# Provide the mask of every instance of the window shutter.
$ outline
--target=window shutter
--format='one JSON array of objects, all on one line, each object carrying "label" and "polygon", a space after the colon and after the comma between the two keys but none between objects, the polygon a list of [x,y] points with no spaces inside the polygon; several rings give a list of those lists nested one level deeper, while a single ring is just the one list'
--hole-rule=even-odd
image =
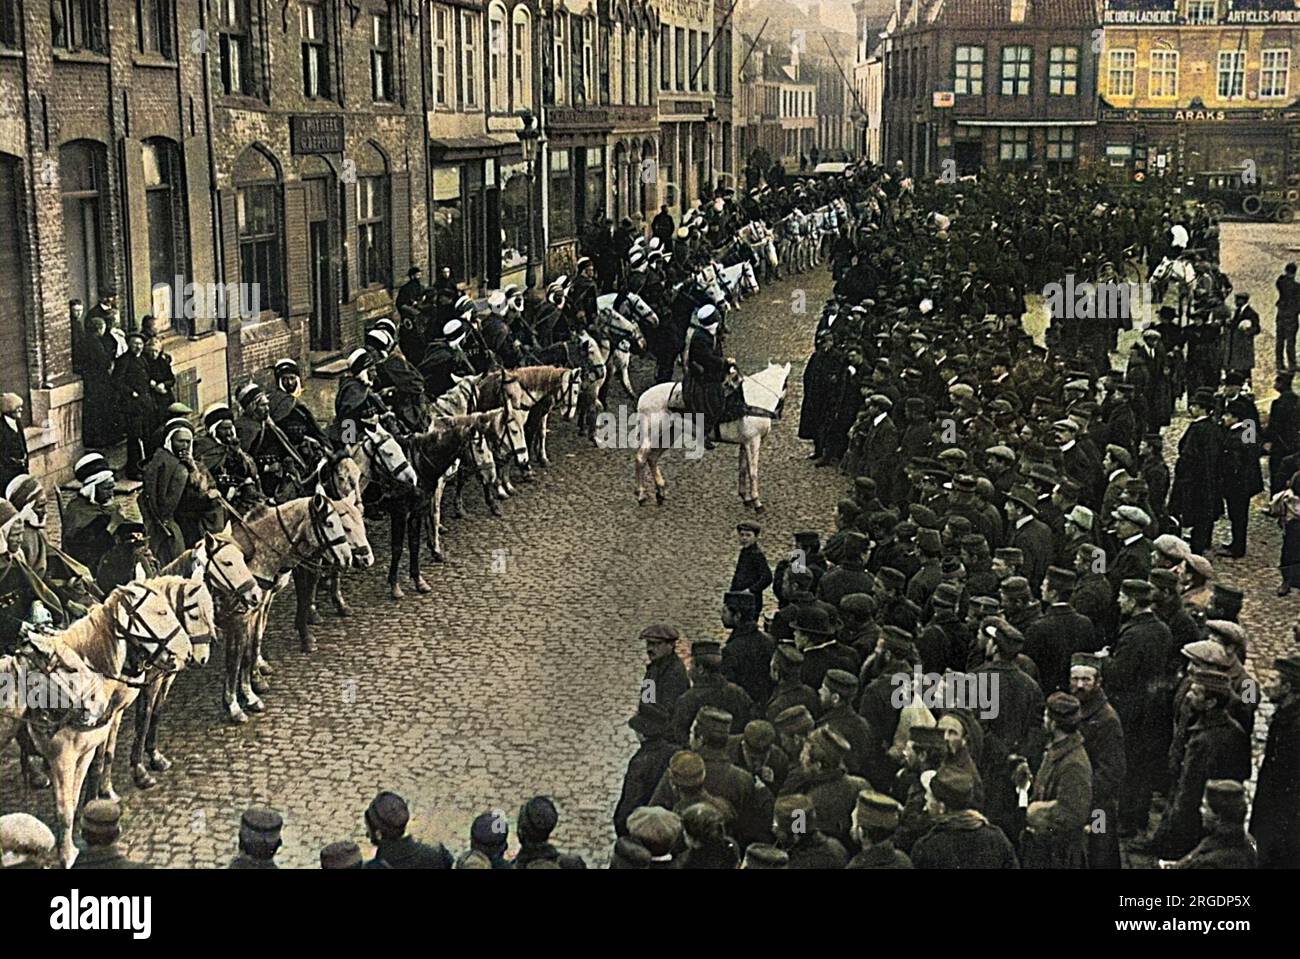
[{"label": "window shutter", "polygon": [[396,290],[405,280],[411,257],[411,221],[414,212],[411,208],[410,185],[410,172],[400,171],[392,174],[390,178],[390,195],[389,214],[392,237],[391,243],[392,287]]},{"label": "window shutter", "polygon": [[284,199],[285,282],[286,286],[287,312],[289,316],[300,316],[308,314],[311,308],[310,273],[311,266],[308,260],[308,246],[305,190],[300,182],[284,186]]}]

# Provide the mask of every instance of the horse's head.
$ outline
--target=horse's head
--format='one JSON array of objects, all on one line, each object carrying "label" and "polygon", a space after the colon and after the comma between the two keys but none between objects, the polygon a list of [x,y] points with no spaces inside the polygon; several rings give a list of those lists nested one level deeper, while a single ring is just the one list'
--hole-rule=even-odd
[{"label": "horse's head", "polygon": [[191,578],[199,579],[218,594],[233,600],[246,609],[252,609],[262,602],[263,595],[254,575],[248,568],[243,550],[232,540],[206,533],[195,549],[195,563]]},{"label": "horse's head", "polygon": [[580,368],[565,369],[560,379],[559,392],[559,400],[561,407],[561,414],[565,420],[571,421],[576,418],[583,382]]},{"label": "horse's head", "polygon": [[125,670],[133,675],[152,667],[169,673],[180,672],[193,656],[193,647],[187,633],[167,599],[146,581],[134,581],[117,588],[114,592],[113,628],[116,638],[126,646]]},{"label": "horse's head", "polygon": [[367,430],[362,442],[361,447],[373,466],[377,466],[382,474],[390,480],[414,487],[419,484],[416,471],[409,461],[401,445],[395,437],[381,426],[376,425]]},{"label": "horse's head", "polygon": [[309,500],[308,513],[311,540],[314,546],[323,553],[323,562],[327,565],[344,567],[354,564],[352,540],[344,517],[345,507],[352,500],[332,500],[319,485]]},{"label": "horse's head", "polygon": [[170,585],[165,592],[169,599],[179,622],[189,639],[192,647],[192,659],[197,666],[204,666],[210,657],[211,645],[216,641],[216,625],[213,598],[204,582],[186,579]]},{"label": "horse's head", "polygon": [[524,469],[529,468],[529,454],[526,429],[528,411],[521,406],[508,401],[503,407],[495,435],[501,447],[512,456],[517,467]]},{"label": "horse's head", "polygon": [[[343,566],[350,565],[357,568],[368,568],[374,564],[374,556],[368,540],[361,505],[357,494],[342,499],[329,501],[329,510],[337,519],[342,535],[342,543],[338,546],[331,546],[328,554],[333,562]],[[318,490],[316,495],[320,495],[322,491]]]}]

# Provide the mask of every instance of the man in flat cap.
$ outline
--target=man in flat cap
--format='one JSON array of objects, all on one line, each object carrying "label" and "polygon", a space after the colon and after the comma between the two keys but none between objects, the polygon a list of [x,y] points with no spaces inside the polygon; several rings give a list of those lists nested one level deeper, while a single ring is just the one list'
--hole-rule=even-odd
[{"label": "man in flat cap", "polygon": [[1200,808],[1206,783],[1212,779],[1232,779],[1243,782],[1252,776],[1250,737],[1228,713],[1228,705],[1232,698],[1231,677],[1225,670],[1194,666],[1188,671],[1192,681],[1187,701],[1196,715],[1190,728],[1181,769],[1164,817],[1150,843],[1135,844],[1135,850],[1154,849],[1162,859],[1179,859],[1193,849],[1203,836]]},{"label": "man in flat cap", "polygon": [[549,841],[559,821],[559,812],[552,799],[546,796],[537,796],[527,801],[521,806],[517,819],[517,833],[520,843],[520,849],[510,867],[516,869],[537,868],[539,862],[548,862],[561,869],[586,869],[584,859],[576,855],[563,853]]},{"label": "man in flat cap", "polygon": [[882,627],[875,651],[864,664],[859,676],[860,682],[865,678],[868,683],[862,688],[858,704],[858,711],[887,746],[892,744],[899,724],[900,712],[894,701],[897,690],[910,681],[919,657],[910,632],[891,624]]},{"label": "man in flat cap", "polygon": [[406,832],[411,813],[405,800],[393,792],[385,791],[378,794],[366,810],[364,816],[369,840],[376,850],[373,863],[382,862],[395,869],[451,869],[454,864],[453,858],[441,843],[427,844],[418,842]]},{"label": "man in flat cap", "polygon": [[1020,867],[1013,846],[1002,830],[988,821],[973,805],[975,782],[971,774],[949,766],[944,766],[921,777],[927,792],[928,811],[934,822],[926,834],[917,840],[910,855],[915,869],[1015,869]]},{"label": "man in flat cap", "polygon": [[870,418],[863,438],[862,471],[876,481],[879,498],[888,506],[897,502],[901,483],[898,466],[899,433],[891,415],[894,404],[890,397],[881,392],[870,396],[867,409]]},{"label": "man in flat cap", "polygon": [[655,704],[671,712],[677,701],[690,687],[690,680],[683,662],[676,652],[676,645],[681,635],[674,627],[662,624],[652,624],[641,631],[640,638],[645,644],[647,663],[641,686],[640,702]]},{"label": "man in flat cap", "polygon": [[773,722],[782,712],[793,707],[806,707],[811,714],[819,710],[818,691],[803,683],[801,674],[805,656],[792,644],[783,643],[776,646],[771,662],[771,676],[775,685],[766,706],[764,717]]},{"label": "man in flat cap", "polygon": [[[1264,691],[1276,707],[1269,727],[1256,787],[1249,830],[1258,843],[1260,868],[1300,868],[1300,653],[1292,652],[1273,661],[1278,680]],[[1300,642],[1300,630],[1292,627],[1293,642]]]},{"label": "man in flat cap", "polygon": [[758,603],[753,593],[747,591],[727,592],[723,598],[722,624],[731,631],[722,649],[722,674],[728,680],[740,686],[750,697],[754,704],[766,704],[772,692],[771,661],[776,642],[765,632],[759,629],[757,622],[759,612]]},{"label": "man in flat cap", "polygon": [[671,757],[681,746],[671,739],[671,712],[656,704],[643,702],[628,724],[637,736],[639,747],[628,763],[619,800],[616,806],[613,818],[616,836],[626,835],[628,815],[638,807],[647,804],[667,769]]},{"label": "man in flat cap", "polygon": [[1145,537],[1145,531],[1151,520],[1146,513],[1134,506],[1120,505],[1112,516],[1117,553],[1107,567],[1107,574],[1114,588],[1118,589],[1124,580],[1145,580],[1151,569],[1152,542]]},{"label": "man in flat cap", "polygon": [[756,522],[745,520],[736,526],[740,549],[730,588],[731,592],[746,591],[752,593],[758,602],[760,613],[765,591],[772,584],[773,578],[771,567],[757,542],[762,529]]},{"label": "man in flat cap", "polygon": [[1069,691],[1080,703],[1079,730],[1083,737],[1093,775],[1093,807],[1100,811],[1103,818],[1088,834],[1088,867],[1095,869],[1118,869],[1121,865],[1118,831],[1120,790],[1127,774],[1123,729],[1118,715],[1109,703],[1102,682],[1102,658],[1087,652],[1076,652],[1071,658]]},{"label": "man in flat cap", "polygon": [[1164,732],[1159,720],[1163,710],[1154,708],[1148,687],[1152,677],[1163,675],[1177,655],[1169,629],[1153,612],[1154,589],[1146,580],[1129,579],[1122,582],[1119,597],[1120,627],[1105,663],[1104,680],[1111,702],[1120,718],[1124,730],[1128,775],[1121,794],[1120,809],[1120,838],[1126,838],[1144,832],[1148,826],[1154,770],[1163,759],[1160,744]]},{"label": "man in flat cap", "polygon": [[115,800],[96,799],[87,802],[82,811],[81,830],[84,847],[76,859],[73,869],[106,869],[113,870],[150,868],[127,857],[116,847],[120,832],[121,807]]},{"label": "man in flat cap", "polygon": [[802,794],[782,795],[774,804],[772,831],[776,846],[788,854],[788,869],[844,869],[849,858],[844,846],[837,840],[824,834],[818,827],[816,808],[809,796]]},{"label": "man in flat cap", "polygon": [[686,741],[698,710],[707,705],[725,711],[731,718],[734,733],[739,733],[754,712],[754,703],[744,689],[727,679],[722,672],[722,645],[712,640],[695,640],[691,645],[692,667],[690,671],[691,687],[675,702],[673,714],[673,732],[677,741]]},{"label": "man in flat cap", "polygon": [[845,867],[852,869],[912,869],[911,858],[894,846],[893,837],[899,825],[902,808],[898,801],[887,795],[868,788],[859,793],[852,818],[852,838],[859,850]]},{"label": "man in flat cap", "polygon": [[1021,837],[1021,860],[1023,868],[1084,868],[1086,864],[1086,827],[1092,822],[1092,771],[1082,734],[1078,730],[1080,719],[1080,703],[1073,695],[1058,691],[1048,696],[1043,724],[1049,739],[1036,775],[1031,775],[1027,761],[1018,766],[1015,777],[1017,788],[1025,789],[1032,783],[1031,801],[1026,811],[1025,830]]},{"label": "man in flat cap", "polygon": [[1254,869],[1258,867],[1258,857],[1255,844],[1245,831],[1244,824],[1247,813],[1247,798],[1243,783],[1230,779],[1213,779],[1206,782],[1200,808],[1200,812],[1204,836],[1193,850],[1175,862],[1161,861],[1161,867],[1172,869]]},{"label": "man in flat cap", "polygon": [[266,807],[254,806],[242,813],[238,841],[238,852],[227,868],[232,869],[278,869],[273,857],[282,845],[281,833],[284,820],[279,813]]},{"label": "man in flat cap", "polygon": [[[682,821],[674,812],[658,807],[641,807],[632,812],[628,822],[628,835],[619,839],[615,849],[615,857],[636,868],[657,869],[674,869],[674,851],[680,846],[682,839]],[[636,863],[634,853],[629,844],[645,852],[645,863]],[[616,868],[612,859],[610,868]]]}]

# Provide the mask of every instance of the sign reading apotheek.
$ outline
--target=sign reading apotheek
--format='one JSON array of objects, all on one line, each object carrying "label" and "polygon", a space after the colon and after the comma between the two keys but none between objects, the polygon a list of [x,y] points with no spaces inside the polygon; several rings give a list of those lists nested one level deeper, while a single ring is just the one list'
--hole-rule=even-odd
[{"label": "sign reading apotheek", "polygon": [[294,155],[337,153],[344,152],[344,121],[342,116],[327,114],[319,115],[294,115],[290,117],[291,151]]}]

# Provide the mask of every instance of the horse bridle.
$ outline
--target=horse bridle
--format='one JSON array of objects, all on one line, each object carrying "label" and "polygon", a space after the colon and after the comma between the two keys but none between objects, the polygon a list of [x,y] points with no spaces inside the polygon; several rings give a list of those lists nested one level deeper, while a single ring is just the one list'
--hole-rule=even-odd
[{"label": "horse bridle", "polygon": [[[327,498],[323,500],[324,505],[318,506],[314,498],[309,503],[308,513],[310,530],[320,551],[330,552],[339,546],[348,544],[346,533],[335,536],[330,535],[328,527],[328,514],[333,508]],[[275,504],[272,508],[281,531],[290,545],[289,555],[295,556],[303,562],[314,561],[318,550],[310,550],[306,554],[299,552],[299,546],[284,522],[279,504]]]},{"label": "horse bridle", "polygon": [[239,549],[238,544],[229,541],[220,545],[208,559],[204,569],[204,578],[211,581],[221,593],[231,596],[248,610],[255,605],[248,597],[257,587],[256,577],[250,573],[249,578],[242,583],[236,584],[225,572],[216,560],[222,550],[229,548]]},{"label": "horse bridle", "polygon": [[[202,588],[203,584],[192,581],[188,581],[178,585],[179,598],[179,606],[173,606],[173,610],[184,631],[184,624],[192,618],[199,618],[198,615],[201,611],[201,604],[198,600],[197,589]],[[208,637],[206,643],[200,642],[200,646],[211,642],[216,637]],[[191,633],[191,643],[195,642]]]},{"label": "horse bridle", "polygon": [[[114,622],[114,631],[117,638],[127,643],[127,654],[123,669],[123,675],[139,676],[151,668],[159,668],[158,663],[164,653],[171,655],[167,645],[184,631],[180,623],[164,636],[157,633],[140,612],[144,605],[153,597],[164,599],[155,589],[143,583],[134,583],[125,591]],[[151,653],[144,648],[145,644],[154,644],[155,648]],[[138,601],[131,601],[137,588],[139,592]],[[135,624],[139,626],[141,632],[130,631]],[[167,673],[175,670],[163,669]],[[146,658],[140,661],[142,653]]]}]

